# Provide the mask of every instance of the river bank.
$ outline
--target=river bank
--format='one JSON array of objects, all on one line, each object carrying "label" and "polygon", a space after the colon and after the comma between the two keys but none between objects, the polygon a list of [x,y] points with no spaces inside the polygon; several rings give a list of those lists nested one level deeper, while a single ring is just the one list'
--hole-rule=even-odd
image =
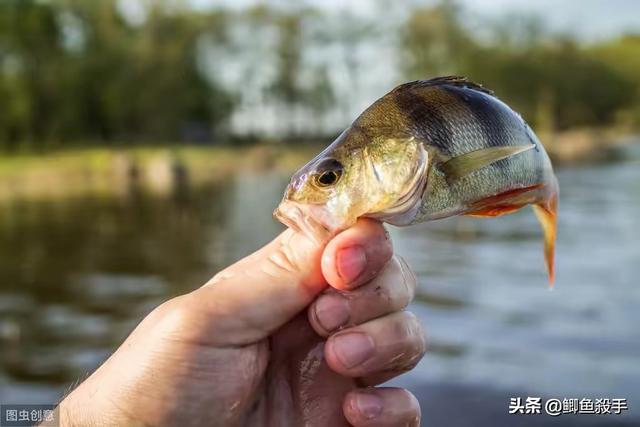
[{"label": "river bank", "polygon": [[615,129],[574,129],[560,132],[538,132],[539,136],[552,160],[556,164],[577,164],[581,163],[606,160],[612,156],[620,148],[640,141],[640,136],[627,132],[621,132]]},{"label": "river bank", "polygon": [[[37,154],[25,153],[0,155],[0,201],[16,199],[53,199],[75,197],[88,194],[116,196],[142,190],[157,194],[166,195],[178,191],[186,186],[196,186],[220,181],[241,171],[262,171],[271,170],[288,174],[306,162],[324,147],[320,144],[306,144],[296,145],[272,144],[247,147],[215,146],[152,146],[122,149],[112,148],[67,149]],[[612,133],[578,130],[540,136],[556,166],[604,160],[614,155],[620,147],[638,142],[638,138],[618,136]]]},{"label": "river bank", "polygon": [[220,181],[243,170],[260,171],[269,170],[289,172],[313,156],[319,147],[307,146],[296,148],[261,145],[247,148],[182,146],[121,149],[98,148],[63,150],[40,154],[25,154],[5,155],[0,158],[0,201],[10,199],[52,199],[76,197],[88,194],[123,195],[142,189],[153,194],[169,194],[185,186],[197,186]]}]

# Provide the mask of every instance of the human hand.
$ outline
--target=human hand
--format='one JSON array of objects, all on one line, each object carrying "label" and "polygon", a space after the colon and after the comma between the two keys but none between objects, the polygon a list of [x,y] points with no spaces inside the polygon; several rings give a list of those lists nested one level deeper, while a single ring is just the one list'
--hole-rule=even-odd
[{"label": "human hand", "polygon": [[60,403],[61,425],[148,425],[152,426],[227,425],[392,426],[419,425],[420,409],[415,397],[402,388],[372,388],[414,367],[425,352],[425,334],[416,317],[403,309],[413,297],[416,279],[404,261],[392,254],[392,246],[382,225],[373,220],[361,219],[353,227],[342,232],[326,243],[319,243],[289,229],[263,248],[219,273],[200,289],[168,301],[149,314],[110,358]]}]

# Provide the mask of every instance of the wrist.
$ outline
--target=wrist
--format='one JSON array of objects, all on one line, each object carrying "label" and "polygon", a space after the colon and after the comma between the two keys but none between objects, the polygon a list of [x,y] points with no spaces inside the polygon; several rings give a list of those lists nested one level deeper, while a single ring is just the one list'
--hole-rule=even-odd
[{"label": "wrist", "polygon": [[57,408],[59,424],[60,427],[74,427],[82,425],[87,425],[83,420],[84,418],[82,417],[78,407],[75,403],[71,394],[63,399],[60,403]]},{"label": "wrist", "polygon": [[130,426],[143,425],[139,421],[130,418],[111,401],[106,406],[97,394],[97,389],[90,393],[86,393],[82,383],[81,386],[63,399],[57,407],[59,423],[59,427],[77,427],[92,426],[97,427],[109,425],[125,425]]}]

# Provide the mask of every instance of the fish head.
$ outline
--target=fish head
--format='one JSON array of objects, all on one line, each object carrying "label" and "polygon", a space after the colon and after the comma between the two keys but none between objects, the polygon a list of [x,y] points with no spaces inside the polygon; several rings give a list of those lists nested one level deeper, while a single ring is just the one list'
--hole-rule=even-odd
[{"label": "fish head", "polygon": [[426,152],[416,139],[407,135],[398,135],[389,129],[380,129],[363,131],[355,125],[344,132],[325,150],[294,174],[285,192],[284,198],[274,214],[285,225],[313,234],[323,231],[333,234],[354,224],[360,216],[369,216],[383,219],[415,205],[415,197],[408,201],[407,196],[415,193],[415,187],[423,181],[423,173],[426,166]]}]

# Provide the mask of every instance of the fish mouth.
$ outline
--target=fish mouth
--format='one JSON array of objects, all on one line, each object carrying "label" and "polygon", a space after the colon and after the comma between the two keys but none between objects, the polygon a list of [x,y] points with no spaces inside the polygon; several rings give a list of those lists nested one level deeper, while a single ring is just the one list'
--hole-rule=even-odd
[{"label": "fish mouth", "polygon": [[273,214],[276,219],[296,232],[305,234],[309,238],[318,243],[326,241],[332,236],[336,234],[339,228],[335,226],[328,216],[325,208],[320,205],[302,204],[284,199],[275,210]]}]

